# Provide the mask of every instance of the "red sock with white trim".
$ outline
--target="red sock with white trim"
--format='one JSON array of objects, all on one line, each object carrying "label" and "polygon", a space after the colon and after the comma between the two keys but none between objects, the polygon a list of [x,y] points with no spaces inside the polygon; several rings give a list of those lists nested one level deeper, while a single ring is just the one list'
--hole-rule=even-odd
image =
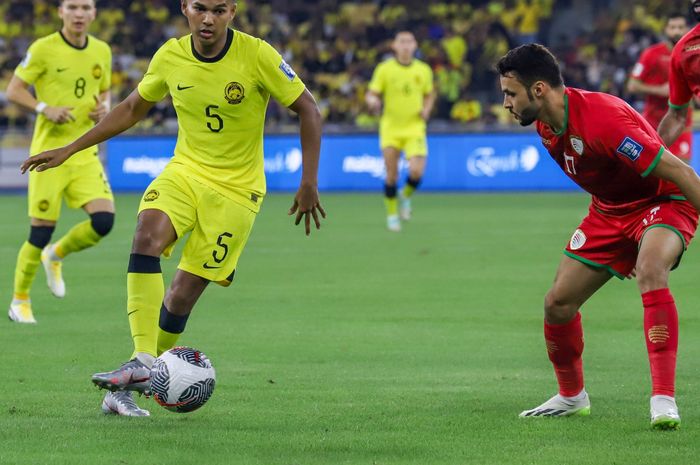
[{"label": "red sock with white trim", "polygon": [[577,395],[583,390],[584,384],[582,361],[582,354],[584,345],[580,311],[567,323],[559,325],[544,323],[544,332],[548,355],[554,367],[559,386],[559,394],[566,397],[573,397]]},{"label": "red sock with white trim", "polygon": [[652,395],[666,395],[674,398],[675,384],[675,372],[678,343],[678,315],[673,297],[668,288],[664,288],[647,292],[642,294],[642,300],[644,308],[644,330],[649,359],[652,382]]}]

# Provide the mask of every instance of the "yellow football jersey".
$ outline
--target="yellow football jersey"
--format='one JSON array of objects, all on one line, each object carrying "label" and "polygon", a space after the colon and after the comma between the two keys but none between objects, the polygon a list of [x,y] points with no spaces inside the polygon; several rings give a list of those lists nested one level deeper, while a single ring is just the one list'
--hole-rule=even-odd
[{"label": "yellow football jersey", "polygon": [[383,62],[376,67],[369,85],[369,90],[383,95],[383,110],[380,122],[380,131],[385,134],[389,133],[393,135],[408,135],[417,131],[425,131],[426,125],[420,114],[423,108],[423,101],[425,96],[433,91],[433,74],[431,68],[422,61],[415,59],[408,65],[403,65],[393,58]]},{"label": "yellow football jersey", "polygon": [[[37,99],[46,103],[50,106],[62,106],[73,107],[71,112],[76,119],[63,124],[54,123],[42,115],[38,115],[36,122],[30,151],[32,155],[69,144],[93,127],[95,123],[87,116],[96,106],[95,97],[110,88],[112,55],[108,44],[88,35],[85,47],[78,48],[68,42],[60,31],[38,39],[31,45],[25,57],[15,70],[15,75],[25,82],[34,86]],[[97,147],[91,147],[72,156],[65,164],[79,164],[88,156],[94,156],[97,152]]]},{"label": "yellow football jersey", "polygon": [[143,79],[137,88],[139,93],[146,101],[157,102],[170,93],[177,115],[179,130],[172,163],[186,166],[190,174],[227,197],[257,211],[266,189],[264,172],[263,135],[266,109],[271,95],[284,106],[290,106],[305,90],[304,84],[274,48],[264,41],[236,30],[229,30],[226,44],[219,56],[208,58],[199,55],[194,48],[191,35],[169,40],[156,52]]}]

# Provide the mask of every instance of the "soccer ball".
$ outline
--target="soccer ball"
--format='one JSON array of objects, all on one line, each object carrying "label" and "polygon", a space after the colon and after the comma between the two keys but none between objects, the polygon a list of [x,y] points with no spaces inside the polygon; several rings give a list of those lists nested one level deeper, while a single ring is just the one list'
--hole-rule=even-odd
[{"label": "soccer ball", "polygon": [[175,347],[165,352],[156,359],[151,369],[151,390],[155,401],[168,410],[175,412],[184,413],[193,411],[204,405],[212,395],[215,385],[215,371],[207,356],[200,351],[189,347]]}]

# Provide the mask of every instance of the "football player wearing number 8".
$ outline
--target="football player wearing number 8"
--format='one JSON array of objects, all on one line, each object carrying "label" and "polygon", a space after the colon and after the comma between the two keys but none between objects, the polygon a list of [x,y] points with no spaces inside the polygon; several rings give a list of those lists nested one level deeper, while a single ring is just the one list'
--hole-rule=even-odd
[{"label": "football player wearing number 8", "polygon": [[[148,415],[133,402],[131,391],[148,392],[150,368],[156,356],[174,346],[194,305],[208,284],[212,281],[225,286],[231,283],[238,260],[250,233],[265,192],[263,156],[263,133],[266,107],[270,96],[299,114],[303,163],[302,180],[289,213],[296,216],[296,225],[304,220],[306,235],[310,233],[312,219],[318,229],[325,213],[319,202],[317,178],[321,130],[320,112],[312,96],[277,51],[264,41],[228,28],[236,13],[236,2],[231,0],[181,0],[181,8],[189,23],[191,34],[165,43],[155,54],[143,79],[135,91],[107,115],[101,123],[70,145],[31,157],[21,167],[43,171],[58,165],[80,150],[115,136],[145,117],[154,104],[170,93],[178,116],[179,132],[173,159],[147,189],[141,201],[127,277],[127,308],[134,348],[130,361],[113,371],[93,375],[93,383],[110,390],[103,403],[103,411],[133,416]],[[176,275],[165,295],[159,256],[169,256],[177,239],[190,232]]]},{"label": "football player wearing number 8", "polygon": [[[61,30],[35,41],[29,48],[23,61],[18,65],[7,89],[7,97],[11,101],[38,114],[29,154],[34,154],[61,146],[73,140],[91,128],[106,115],[110,103],[111,51],[107,44],[86,33],[96,14],[94,0],[61,0],[57,11],[63,23]],[[15,269],[14,292],[9,311],[10,320],[21,323],[35,323],[30,298],[30,290],[41,260],[45,269],[50,290],[57,298],[66,295],[61,271],[62,259],[68,255],[95,245],[111,230],[114,220],[114,207],[112,193],[97,155],[97,146],[91,144],[85,146],[59,169],[44,173],[32,172],[29,177],[28,210],[31,226],[28,240],[20,248]],[[48,245],[60,215],[62,199],[72,208],[82,208],[91,218],[78,224],[54,244]],[[34,86],[35,96],[30,91],[30,86]]]}]

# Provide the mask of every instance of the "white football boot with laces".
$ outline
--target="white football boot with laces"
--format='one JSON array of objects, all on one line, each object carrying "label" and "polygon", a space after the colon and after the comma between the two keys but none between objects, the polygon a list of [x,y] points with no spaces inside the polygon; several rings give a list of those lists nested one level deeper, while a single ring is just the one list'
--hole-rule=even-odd
[{"label": "white football boot with laces", "polygon": [[150,412],[148,410],[142,409],[137,405],[133,399],[133,393],[130,391],[118,391],[116,392],[107,392],[101,406],[103,413],[107,415],[112,414],[123,416],[141,417],[146,416],[150,416]]},{"label": "white football boot with laces", "polygon": [[400,232],[401,230],[401,224],[400,219],[398,215],[391,215],[387,216],[387,228],[389,231],[396,232]]},{"label": "white football boot with laces", "polygon": [[399,215],[401,220],[406,221],[411,220],[412,210],[411,201],[410,197],[405,197],[401,196],[399,202]]},{"label": "white football boot with laces", "polygon": [[19,323],[35,324],[37,323],[33,315],[31,304],[31,300],[23,300],[13,299],[8,312],[8,316],[10,320]]}]

